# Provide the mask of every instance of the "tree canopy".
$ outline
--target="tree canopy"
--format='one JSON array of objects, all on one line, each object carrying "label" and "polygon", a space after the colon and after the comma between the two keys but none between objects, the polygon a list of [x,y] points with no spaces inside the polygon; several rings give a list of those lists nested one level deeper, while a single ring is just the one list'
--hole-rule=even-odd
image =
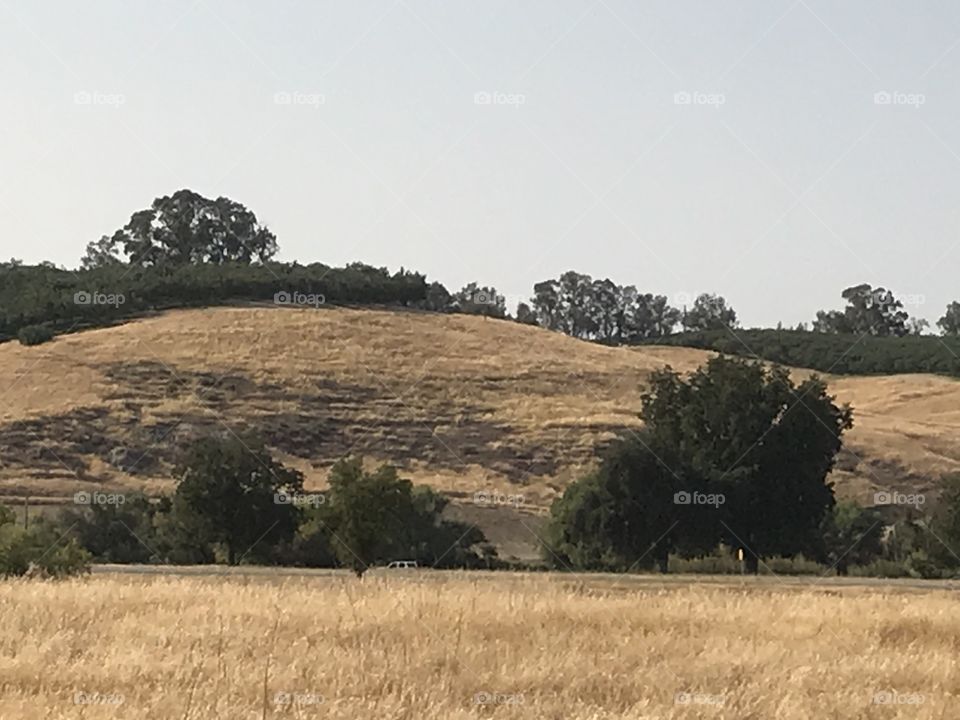
[{"label": "tree canopy", "polygon": [[122,262],[121,254],[130,265],[145,266],[209,263],[218,264],[233,262],[248,264],[255,261],[264,262],[272,258],[278,251],[276,236],[258,221],[256,215],[240,203],[225,197],[209,199],[190,189],[181,189],[171,195],[156,198],[149,208],[133,213],[128,223],[111,235],[89,244],[82,260],[83,268],[93,268]]},{"label": "tree canopy", "polygon": [[553,509],[551,536],[568,559],[590,565],[629,565],[628,559],[640,560],[641,551],[649,552],[663,568],[668,550],[703,551],[720,543],[744,549],[749,569],[756,571],[760,556],[816,552],[821,521],[833,505],[833,492],[827,478],[842,443],[842,434],[852,426],[852,409],[836,405],[822,380],[812,377],[795,386],[787,371],[735,358],[717,357],[686,378],[668,367],[652,374],[640,414],[645,423],[644,433],[622,440],[603,458],[599,470],[568,490]]}]

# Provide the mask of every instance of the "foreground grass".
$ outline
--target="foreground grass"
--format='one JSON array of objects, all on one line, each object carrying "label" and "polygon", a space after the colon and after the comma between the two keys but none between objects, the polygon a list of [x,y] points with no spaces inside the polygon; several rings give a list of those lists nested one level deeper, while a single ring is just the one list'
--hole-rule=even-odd
[{"label": "foreground grass", "polygon": [[396,576],[226,577],[101,576],[59,583],[16,581],[0,583],[0,718],[178,718],[423,718],[429,720],[486,717],[580,720],[608,718],[710,718],[736,720],[831,718],[960,718],[960,676],[955,660],[960,647],[959,603],[949,591],[905,592],[884,588],[674,583],[668,585],[568,579],[558,575],[504,576],[426,573]]}]

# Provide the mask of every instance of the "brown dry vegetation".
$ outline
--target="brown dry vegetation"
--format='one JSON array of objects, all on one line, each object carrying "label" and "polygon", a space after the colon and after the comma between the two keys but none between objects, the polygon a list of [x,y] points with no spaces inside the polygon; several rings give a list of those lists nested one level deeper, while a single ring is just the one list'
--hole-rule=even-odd
[{"label": "brown dry vegetation", "polygon": [[[193,435],[214,431],[259,429],[285,460],[306,472],[309,485],[322,486],[330,463],[349,452],[403,465],[408,475],[463,498],[485,489],[522,493],[529,504],[542,507],[590,462],[595,449],[621,428],[634,426],[647,373],[667,363],[686,372],[701,364],[708,354],[686,348],[606,348],[528,326],[470,316],[378,310],[249,307],[174,311],[120,326],[61,337],[49,344],[27,348],[11,342],[0,347],[0,493],[61,499],[90,484],[158,491],[171,487],[170,468],[178,448]],[[835,475],[840,492],[867,501],[875,487],[928,491],[942,472],[960,468],[960,382],[929,375],[868,378],[832,378],[832,390],[855,406],[857,422]]]},{"label": "brown dry vegetation", "polygon": [[928,720],[960,717],[960,670],[954,660],[960,647],[960,614],[953,594],[877,588],[789,586],[754,579],[744,585],[658,583],[627,578],[433,573],[373,576],[360,581],[340,575],[293,577],[143,577],[101,576],[58,583],[25,580],[0,583],[0,684],[0,717],[33,720],[136,718],[191,720],[289,718],[452,720],[482,717],[570,720],[625,719],[783,720],[893,718]]}]

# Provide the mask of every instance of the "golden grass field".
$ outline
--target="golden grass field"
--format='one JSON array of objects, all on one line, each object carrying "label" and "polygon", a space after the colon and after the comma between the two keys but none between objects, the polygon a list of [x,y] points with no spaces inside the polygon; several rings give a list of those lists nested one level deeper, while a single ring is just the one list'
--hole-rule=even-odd
[{"label": "golden grass field", "polygon": [[[62,336],[50,343],[28,348],[12,342],[0,346],[0,496],[55,502],[92,487],[168,492],[173,484],[171,468],[178,451],[191,437],[210,432],[261,430],[281,459],[306,473],[308,487],[323,487],[330,464],[349,452],[399,464],[409,478],[435,486],[454,497],[466,518],[495,534],[503,514],[472,506],[471,499],[479,491],[523,494],[525,514],[533,518],[594,460],[596,446],[624,427],[636,427],[641,394],[650,371],[667,364],[689,372],[709,356],[693,349],[659,347],[605,348],[537,328],[471,316],[374,309],[305,309],[250,306],[171,311],[115,327]],[[832,391],[855,407],[855,423],[833,477],[839,494],[870,504],[877,488],[929,493],[942,473],[960,469],[960,382],[933,376],[830,378]]]},{"label": "golden grass field", "polygon": [[451,720],[489,717],[555,720],[648,719],[781,720],[895,718],[926,720],[960,718],[960,615],[956,596],[946,591],[781,584],[776,578],[738,583],[659,582],[629,577],[428,573],[391,576],[372,574],[361,581],[342,575],[287,577],[190,577],[102,575],[60,582],[22,580],[0,583],[0,717],[11,720],[129,718],[159,720],[234,720],[288,718]]}]

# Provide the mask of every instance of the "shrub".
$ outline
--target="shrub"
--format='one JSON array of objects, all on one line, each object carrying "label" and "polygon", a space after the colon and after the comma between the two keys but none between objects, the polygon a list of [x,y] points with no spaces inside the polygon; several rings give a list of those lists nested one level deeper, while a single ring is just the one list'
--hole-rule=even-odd
[{"label": "shrub", "polygon": [[58,519],[58,524],[63,534],[67,533],[98,562],[115,563],[138,563],[155,562],[163,559],[156,554],[162,550],[154,524],[154,518],[160,507],[141,494],[131,494],[126,496],[124,503],[119,505],[92,504],[89,508],[64,510]]},{"label": "shrub", "polygon": [[21,345],[28,346],[38,345],[52,340],[55,335],[51,329],[42,325],[29,325],[20,329],[16,335]]},{"label": "shrub", "polygon": [[835,375],[866,375],[912,373],[929,373],[960,377],[960,338],[929,336],[879,337],[780,329],[738,329],[734,334],[726,330],[681,333],[644,342],[699,348],[732,355],[755,356],[770,362],[828,372]]},{"label": "shrub", "polygon": [[[741,573],[741,565],[729,547],[722,546],[710,554],[689,558],[671,555],[669,563],[669,571],[681,574],[705,574],[732,575]],[[827,571],[827,567],[806,558],[801,554],[791,557],[771,557],[761,559],[759,563],[759,575],[824,575]]]},{"label": "shrub", "polygon": [[849,570],[850,576],[861,577],[898,578],[909,577],[910,573],[903,563],[888,559],[881,558],[863,565],[852,565]]},{"label": "shrub", "polygon": [[60,578],[89,572],[89,554],[72,539],[61,539],[51,527],[45,524],[26,529],[10,524],[0,525],[0,576],[5,577],[31,575],[48,578]]}]

